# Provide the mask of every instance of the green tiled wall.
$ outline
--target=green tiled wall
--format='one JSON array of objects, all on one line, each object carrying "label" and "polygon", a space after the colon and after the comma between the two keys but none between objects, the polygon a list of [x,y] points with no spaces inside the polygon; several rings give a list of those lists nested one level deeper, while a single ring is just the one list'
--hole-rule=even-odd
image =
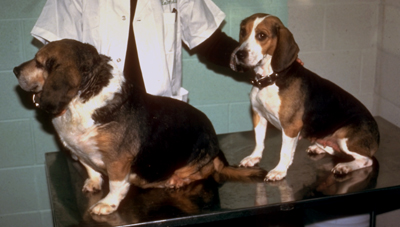
[{"label": "green tiled wall", "polygon": [[[38,49],[36,43],[30,35],[30,31],[43,7],[45,0],[9,0],[3,2],[0,8],[0,77],[1,81],[0,88],[0,174],[0,226],[51,226],[52,221],[44,168],[44,153],[59,150],[52,128],[44,116],[33,108],[30,96],[23,92],[17,87],[18,83],[12,72],[13,67],[28,59],[32,58]],[[190,91],[190,103],[206,113],[212,121],[218,133],[251,130],[250,109],[248,95],[250,88],[249,84],[233,79],[229,70],[218,68],[208,67],[198,61],[197,57],[185,52],[183,57],[184,73],[183,85]],[[245,17],[256,12],[267,12],[280,16],[285,23],[287,19],[287,2],[280,0],[253,0],[249,1],[231,0],[215,0],[215,2],[227,15],[223,30],[229,35],[236,38],[240,21]]]}]

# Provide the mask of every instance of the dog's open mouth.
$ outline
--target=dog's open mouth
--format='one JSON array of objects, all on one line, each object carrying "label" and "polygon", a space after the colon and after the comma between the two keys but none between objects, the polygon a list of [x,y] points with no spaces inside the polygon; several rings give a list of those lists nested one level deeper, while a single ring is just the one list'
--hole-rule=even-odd
[{"label": "dog's open mouth", "polygon": [[[38,101],[36,100],[39,100],[42,93],[42,91],[36,93],[34,93],[32,97],[32,100],[35,106],[35,107],[40,108],[41,108],[41,107]],[[66,114],[67,109],[62,109],[61,111],[57,113],[53,113],[53,115],[57,117],[63,115],[65,112]]]}]

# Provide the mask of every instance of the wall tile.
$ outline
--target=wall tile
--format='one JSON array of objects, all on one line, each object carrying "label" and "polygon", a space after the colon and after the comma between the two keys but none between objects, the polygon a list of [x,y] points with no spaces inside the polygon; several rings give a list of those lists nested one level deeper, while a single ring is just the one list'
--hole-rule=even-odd
[{"label": "wall tile", "polygon": [[[381,1],[379,0],[288,0],[288,4],[289,6],[294,5],[304,4],[313,5],[325,4],[336,5],[343,5],[359,3],[378,3]],[[395,0],[390,0],[393,1],[397,1]]]},{"label": "wall tile", "polygon": [[230,104],[229,109],[229,132],[248,131],[252,130],[253,129],[252,118],[251,109],[251,105],[248,101],[244,103],[234,103]]},{"label": "wall tile", "polygon": [[382,13],[381,18],[379,40],[378,46],[377,61],[376,85],[375,89],[376,93],[376,99],[377,111],[380,116],[400,127],[400,92],[398,88],[400,81],[398,74],[400,68],[398,63],[400,60],[400,48],[399,44],[400,34],[398,30],[400,11],[400,5],[399,1],[389,0],[382,2],[383,8],[381,12]]},{"label": "wall tile", "polygon": [[388,6],[392,7],[396,7],[400,8],[400,2],[397,0],[385,0],[385,5]]},{"label": "wall tile", "polygon": [[14,0],[12,1],[4,1],[2,2],[2,6],[0,9],[0,19],[12,19],[33,18],[37,18],[40,14],[46,1],[47,0],[32,0],[28,1],[24,0]]},{"label": "wall tile", "polygon": [[258,8],[260,13],[261,8],[262,9],[267,9],[273,7],[277,5],[281,5],[286,6],[287,2],[287,0],[279,0],[278,4],[276,0],[261,0],[263,1],[258,0],[254,1],[255,0],[244,2],[240,0],[232,0],[228,1],[224,0],[213,0],[213,2],[221,8],[221,9],[226,11],[227,8],[249,8],[247,7],[254,8]]},{"label": "wall tile", "polygon": [[390,5],[386,5],[384,10],[383,26],[383,30],[384,34],[382,36],[382,45],[383,51],[394,54],[399,55],[400,55],[400,45],[398,44],[400,39],[399,19],[397,18],[400,18],[400,6],[398,7],[394,7]]},{"label": "wall tile", "polygon": [[59,142],[58,137],[52,124],[49,116],[42,112],[38,112],[36,118],[31,119],[31,123],[33,129],[35,149],[35,158],[36,156],[35,164],[44,164],[45,160],[45,153],[49,152],[58,151],[63,149],[61,144]]},{"label": "wall tile", "polygon": [[48,210],[51,208],[50,205],[50,200],[47,183],[45,167],[44,165],[39,165],[35,166],[32,172],[33,175],[34,173],[35,188],[37,195],[36,197],[39,211],[40,210]]},{"label": "wall tile", "polygon": [[206,69],[204,65],[200,65],[197,61],[185,60],[183,64],[186,66],[183,70],[184,77],[183,80],[183,87],[189,90],[189,103],[193,105],[198,105],[213,104],[235,102],[244,101],[244,102],[248,101],[248,90],[249,92],[252,86],[248,83],[236,81],[233,77],[244,80],[246,78],[241,78],[242,74],[232,72],[230,69],[226,69],[219,67],[213,68],[217,71],[213,71],[210,69]]},{"label": "wall tile", "polygon": [[400,127],[400,117],[399,119],[400,113],[400,107],[396,105],[393,104],[392,100],[388,100],[384,98],[380,97],[378,107],[378,112],[379,116],[380,116],[394,124],[398,127]]},{"label": "wall tile", "polygon": [[377,57],[376,52],[377,54],[377,51],[375,47],[374,49],[364,50],[362,52],[362,62],[360,87],[361,91],[359,91],[363,94],[372,94],[374,93],[375,81]]},{"label": "wall tile", "polygon": [[1,150],[0,168],[13,167],[18,166],[31,165],[35,163],[34,158],[33,143],[31,133],[31,128],[28,120],[20,120],[22,121],[0,122],[0,137],[2,141]]},{"label": "wall tile", "polygon": [[41,211],[42,226],[45,227],[52,227],[53,225],[52,213],[49,209],[48,211]]},{"label": "wall tile", "polygon": [[319,51],[323,50],[324,19],[325,7],[324,5],[291,5],[288,7],[289,13],[289,22],[288,27],[292,33],[301,51]]},{"label": "wall tile", "polygon": [[0,42],[0,71],[5,70],[12,70],[14,67],[22,62],[22,45],[21,28],[22,26],[20,21],[0,21],[0,30],[1,38],[2,42]]},{"label": "wall tile", "polygon": [[0,179],[2,179],[2,184],[0,184],[0,192],[1,190],[0,199],[0,214],[4,215],[22,212],[34,211],[38,210],[37,193],[35,187],[35,177],[34,175],[35,167],[31,167],[27,168],[1,169],[0,172]]},{"label": "wall tile", "polygon": [[334,51],[330,52],[313,52],[300,54],[300,57],[305,64],[305,67],[316,73],[322,77],[332,81],[342,87],[342,88],[355,95],[359,93],[360,80],[361,60],[361,51]]},{"label": "wall tile", "polygon": [[229,113],[229,104],[220,104],[216,105],[206,105],[194,106],[197,108],[201,111],[206,114],[211,121],[214,127],[217,134],[225,133],[228,132],[229,128],[229,117],[228,119]]},{"label": "wall tile", "polygon": [[373,116],[377,116],[378,114],[374,106],[374,93],[368,94],[364,93],[366,94],[356,94],[355,96],[370,112]]},{"label": "wall tile", "polygon": [[399,74],[400,68],[399,61],[400,63],[400,56],[391,54],[392,53],[381,52],[380,57],[381,57],[380,62],[380,72],[379,70],[380,77],[380,81],[379,94],[385,99],[391,102],[398,107],[400,107],[400,92],[399,88],[400,82],[400,78]]},{"label": "wall tile", "polygon": [[13,73],[11,71],[7,72],[0,72],[0,78],[2,82],[0,84],[0,102],[1,106],[0,115],[0,120],[8,120],[26,118],[33,117],[35,113],[34,109],[33,111],[34,106],[32,102],[32,95],[22,90],[18,85],[18,81]]},{"label": "wall tile", "polygon": [[23,44],[24,53],[23,58],[24,56],[24,61],[26,61],[33,58],[40,47],[44,46],[41,42],[33,38],[30,33],[33,27],[36,22],[36,19],[28,19],[23,21],[23,35],[24,39]]},{"label": "wall tile", "polygon": [[377,42],[376,33],[377,32],[378,12],[376,4],[347,4],[337,5],[327,5],[326,19],[325,42],[325,48],[328,50],[342,50],[366,48],[371,48],[373,44]]}]

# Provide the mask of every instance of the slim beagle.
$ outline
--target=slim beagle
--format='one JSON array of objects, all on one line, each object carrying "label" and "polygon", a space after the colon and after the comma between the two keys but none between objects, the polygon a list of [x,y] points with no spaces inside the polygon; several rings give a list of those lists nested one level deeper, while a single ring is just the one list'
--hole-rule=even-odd
[{"label": "slim beagle", "polygon": [[313,143],[307,151],[312,154],[343,152],[353,157],[353,161],[337,164],[331,171],[336,174],[346,174],[352,171],[372,165],[372,157],[378,149],[379,143],[379,132],[377,124],[371,114],[363,104],[350,94],[338,86],[308,70],[296,61],[299,49],[291,33],[277,17],[267,14],[255,14],[242,21],[240,31],[240,45],[232,55],[231,64],[232,69],[239,71],[243,68],[252,68],[257,76],[252,80],[253,86],[250,96],[252,107],[256,145],[252,154],[241,161],[239,165],[247,167],[256,165],[262,157],[267,124],[268,121],[277,128],[282,130],[282,144],[279,164],[267,174],[265,180],[270,181],[281,180],[287,175],[287,171],[292,162],[297,143],[300,138],[310,139]]}]

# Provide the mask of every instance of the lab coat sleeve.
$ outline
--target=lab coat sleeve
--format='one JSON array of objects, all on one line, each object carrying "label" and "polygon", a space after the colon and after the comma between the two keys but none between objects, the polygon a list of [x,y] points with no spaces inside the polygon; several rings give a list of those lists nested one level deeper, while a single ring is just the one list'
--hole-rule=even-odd
[{"label": "lab coat sleeve", "polygon": [[195,47],[211,36],[218,28],[225,18],[225,14],[219,9],[217,5],[210,0],[184,0],[180,2],[178,11],[178,15],[180,16],[181,25],[182,37],[183,42],[191,49]]},{"label": "lab coat sleeve", "polygon": [[66,1],[62,0],[47,0],[47,1],[38,19],[31,32],[31,35],[43,43],[49,42],[66,38],[72,39],[81,40],[82,34],[82,0],[70,0]]}]

